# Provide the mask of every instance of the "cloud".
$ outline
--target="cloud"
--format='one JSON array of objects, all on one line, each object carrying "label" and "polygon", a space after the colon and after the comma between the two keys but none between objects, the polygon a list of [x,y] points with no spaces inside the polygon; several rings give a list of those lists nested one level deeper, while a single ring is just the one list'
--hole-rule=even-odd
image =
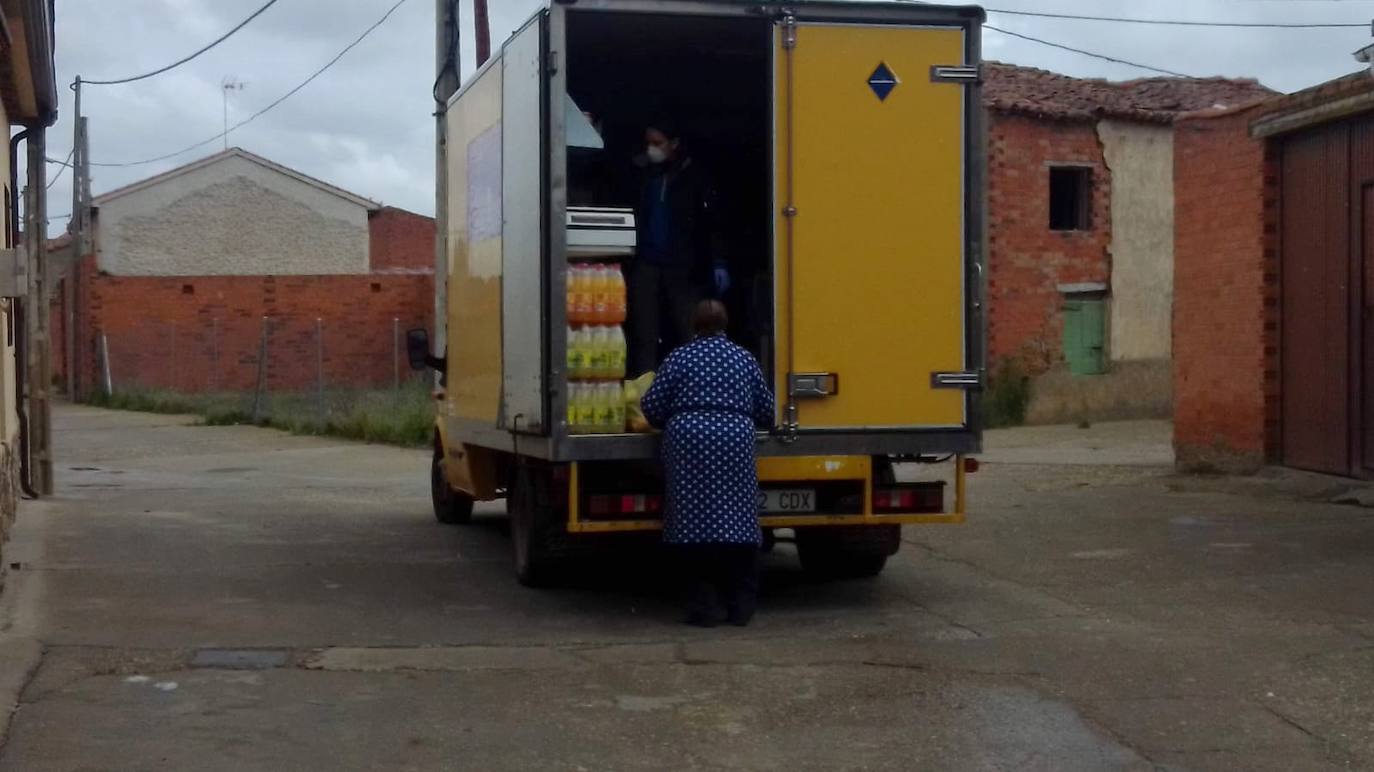
[{"label": "cloud", "polygon": [[[273,111],[231,135],[230,142],[373,199],[425,213],[433,212],[433,124],[430,94],[434,65],[433,0],[409,0],[390,20],[319,79]],[[227,42],[188,65],[161,76],[125,86],[86,88],[82,111],[90,117],[93,161],[118,162],[162,155],[222,131],[225,77],[247,84],[229,95],[230,123],[248,116],[305,79],[384,13],[395,0],[282,0]],[[1020,17],[992,12],[989,22],[1016,32],[1190,74],[1256,78],[1281,91],[1298,89],[1358,69],[1349,53],[1369,42],[1368,29],[1300,30],[1157,27]],[[121,77],[152,69],[184,56],[224,32],[262,5],[262,0],[65,0],[57,5],[59,79]],[[1086,4],[1069,0],[995,0],[993,8],[1065,13],[1258,22],[1328,21],[1361,22],[1374,16],[1374,0],[1286,2],[1279,0],[1153,0],[1148,4],[1115,0]],[[985,56],[1077,75],[1126,79],[1150,73],[986,32]],[[173,160],[141,167],[95,169],[92,188],[99,193],[169,169],[223,147],[217,142]],[[543,4],[536,0],[490,0],[493,44],[497,46]],[[72,93],[64,88],[61,118],[49,135],[49,156],[64,158],[71,146]],[[474,71],[470,0],[462,0],[465,73]],[[71,179],[66,173],[51,189],[49,211],[67,213]]]}]

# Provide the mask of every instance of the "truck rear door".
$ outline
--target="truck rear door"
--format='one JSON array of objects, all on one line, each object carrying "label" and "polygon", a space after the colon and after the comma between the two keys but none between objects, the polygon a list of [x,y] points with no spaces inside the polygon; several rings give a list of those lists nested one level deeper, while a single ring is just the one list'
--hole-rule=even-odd
[{"label": "truck rear door", "polygon": [[969,378],[969,286],[972,282],[966,251],[966,82],[976,79],[976,69],[967,66],[964,28],[809,23],[788,19],[779,24],[775,37],[776,203],[776,373],[782,422],[802,430],[961,427],[967,424],[966,391],[949,385]]}]

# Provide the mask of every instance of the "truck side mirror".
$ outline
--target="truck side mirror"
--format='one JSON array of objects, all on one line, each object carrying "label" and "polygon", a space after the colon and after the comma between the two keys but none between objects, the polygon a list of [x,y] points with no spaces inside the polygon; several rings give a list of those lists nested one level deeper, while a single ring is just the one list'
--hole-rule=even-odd
[{"label": "truck side mirror", "polygon": [[410,366],[413,370],[424,370],[429,366],[430,358],[430,345],[426,329],[411,329],[406,332],[406,345],[408,358]]}]

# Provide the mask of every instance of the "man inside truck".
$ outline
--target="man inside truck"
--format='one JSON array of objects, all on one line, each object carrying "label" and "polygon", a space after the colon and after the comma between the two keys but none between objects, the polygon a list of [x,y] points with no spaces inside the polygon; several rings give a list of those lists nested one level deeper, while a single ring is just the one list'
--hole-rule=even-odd
[{"label": "man inside truck", "polygon": [[707,296],[721,297],[728,290],[730,278],[714,228],[714,194],[704,169],[688,153],[674,122],[664,119],[653,122],[644,132],[645,152],[636,162],[643,167],[644,175],[636,210],[637,255],[628,268],[628,375],[633,378],[656,368],[661,354],[691,340],[690,317],[698,301]]}]

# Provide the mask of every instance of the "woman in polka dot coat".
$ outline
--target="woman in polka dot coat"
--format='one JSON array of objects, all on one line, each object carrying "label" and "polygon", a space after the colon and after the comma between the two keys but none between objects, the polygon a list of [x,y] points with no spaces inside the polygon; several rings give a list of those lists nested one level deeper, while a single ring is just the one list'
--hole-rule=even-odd
[{"label": "woman in polka dot coat", "polygon": [[757,584],[757,559],[761,536],[757,515],[757,480],[754,449],[756,428],[766,428],[773,422],[774,398],[752,354],[728,340],[724,333],[728,323],[725,308],[719,301],[707,300],[698,305],[692,321],[696,339],[669,354],[641,402],[644,415],[651,424],[664,430],[663,454],[667,480],[664,540],[681,554],[688,580],[688,623],[710,626],[718,620],[718,599],[724,599],[729,622],[746,625],[754,613]]}]

